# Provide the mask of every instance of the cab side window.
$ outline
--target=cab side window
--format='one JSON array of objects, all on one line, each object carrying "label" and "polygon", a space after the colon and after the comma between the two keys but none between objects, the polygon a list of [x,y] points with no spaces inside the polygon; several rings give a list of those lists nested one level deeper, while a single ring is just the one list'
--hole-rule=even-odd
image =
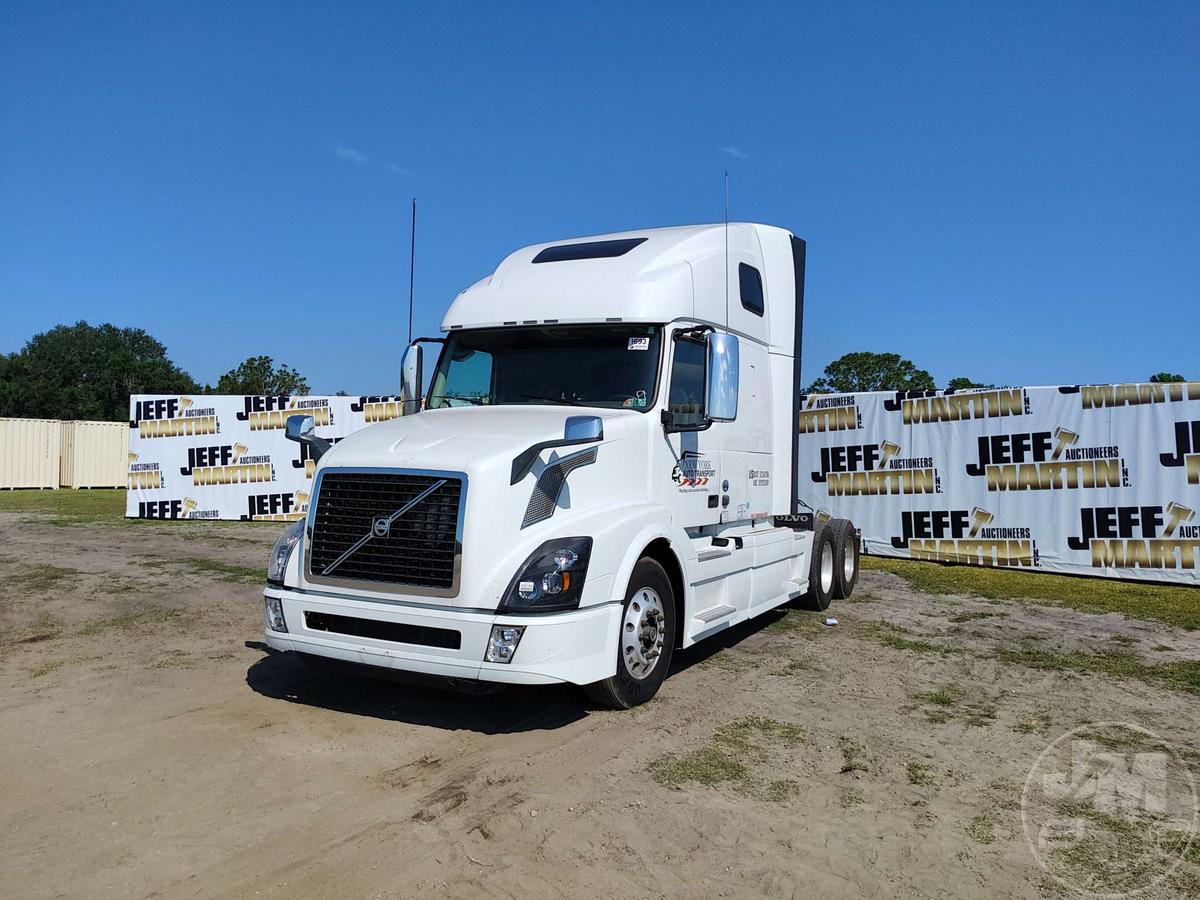
[{"label": "cab side window", "polygon": [[705,392],[706,349],[704,344],[693,340],[677,339],[674,343],[674,348],[668,398],[668,409],[674,416],[675,425],[685,427],[703,424],[703,403]]}]

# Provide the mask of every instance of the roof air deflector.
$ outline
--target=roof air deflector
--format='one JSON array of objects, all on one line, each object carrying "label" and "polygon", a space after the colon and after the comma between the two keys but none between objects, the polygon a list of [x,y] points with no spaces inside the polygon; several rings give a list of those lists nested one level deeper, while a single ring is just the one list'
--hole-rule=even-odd
[{"label": "roof air deflector", "polygon": [[598,241],[559,245],[544,248],[532,260],[533,264],[591,259],[613,258],[622,256],[648,239],[643,237],[639,238]]}]

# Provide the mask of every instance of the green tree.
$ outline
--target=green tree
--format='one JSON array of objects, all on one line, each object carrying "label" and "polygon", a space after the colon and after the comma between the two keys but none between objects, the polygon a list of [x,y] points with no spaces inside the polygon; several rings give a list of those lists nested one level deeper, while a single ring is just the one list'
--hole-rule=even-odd
[{"label": "green tree", "polygon": [[843,355],[826,366],[823,377],[818,379],[807,389],[808,393],[909,390],[931,390],[935,388],[934,380],[928,372],[918,368],[910,361],[892,353],[855,352]]},{"label": "green tree", "polygon": [[1153,375],[1149,378],[1150,383],[1177,383],[1186,382],[1187,380],[1182,374],[1174,374],[1166,372],[1160,372]]},{"label": "green tree", "polygon": [[83,320],[71,325],[60,325],[32,337],[21,350],[0,358],[0,416],[121,421],[128,417],[130,393],[194,393],[199,389],[194,380],[167,357],[165,346],[142,329],[117,327],[111,324],[93,326]]},{"label": "green tree", "polygon": [[957,391],[975,389],[993,389],[996,385],[990,384],[977,383],[966,377],[957,377],[950,380],[946,389]]},{"label": "green tree", "polygon": [[300,395],[309,393],[308,383],[300,373],[284,364],[275,367],[271,356],[252,356],[219,378],[215,391],[220,394]]}]

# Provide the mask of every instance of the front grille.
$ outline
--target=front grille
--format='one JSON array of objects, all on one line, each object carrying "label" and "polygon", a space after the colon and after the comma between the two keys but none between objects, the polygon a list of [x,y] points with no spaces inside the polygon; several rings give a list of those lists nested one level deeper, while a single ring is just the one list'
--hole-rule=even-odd
[{"label": "front grille", "polygon": [[[463,485],[459,476],[424,473],[367,473],[330,471],[323,473],[318,490],[309,555],[309,577],[387,583],[438,592],[449,592],[457,588],[458,522]],[[391,523],[385,535],[374,533],[375,520],[390,517],[426,490],[443,479],[445,483]],[[361,542],[347,557],[346,552]]]}]

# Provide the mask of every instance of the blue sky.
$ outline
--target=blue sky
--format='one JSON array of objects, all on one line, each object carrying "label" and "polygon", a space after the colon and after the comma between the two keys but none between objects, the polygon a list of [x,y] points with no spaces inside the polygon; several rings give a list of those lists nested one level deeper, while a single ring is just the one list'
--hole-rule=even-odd
[{"label": "blue sky", "polygon": [[898,351],[945,381],[959,374],[1009,385],[1141,380],[1163,368],[1200,378],[1200,9],[1196,3],[810,4],[603,3],[241,4],[17,4],[0,0],[0,351],[16,350],[36,331],[81,318],[147,328],[198,381],[212,381],[248,355],[266,353],[303,371],[316,392],[393,393],[407,324],[409,201],[419,202],[416,331],[433,334],[452,296],[524,243],[623,229],[720,220],[722,170],[730,170],[732,217],[788,226],[810,243],[804,369],[811,380],[831,358],[853,350]]}]

